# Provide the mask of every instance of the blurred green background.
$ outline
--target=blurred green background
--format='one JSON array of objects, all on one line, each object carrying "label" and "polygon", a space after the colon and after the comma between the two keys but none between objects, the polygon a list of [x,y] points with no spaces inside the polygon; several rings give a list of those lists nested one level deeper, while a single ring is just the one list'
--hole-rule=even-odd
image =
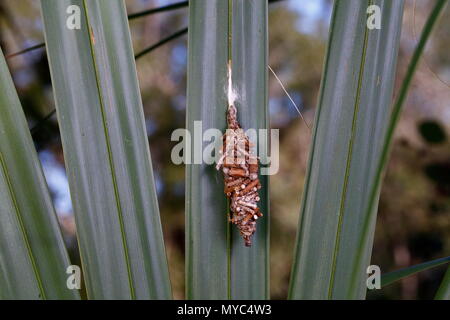
[{"label": "blurred green background", "polygon": [[[372,262],[386,272],[436,258],[450,255],[450,152],[448,136],[450,121],[450,9],[448,5],[429,43],[414,80],[396,135],[391,159],[382,189]],[[187,36],[182,36],[140,58],[137,62],[137,66],[156,181],[172,282],[175,298],[184,298],[184,166],[172,164],[170,158],[171,148],[177,143],[170,141],[171,131],[185,126]],[[270,91],[269,104],[272,128],[280,128],[280,170],[270,180],[271,212],[271,295],[273,299],[286,299],[287,289],[311,134],[274,78],[270,76],[269,87]],[[313,123],[322,70],[332,6],[331,0],[284,0],[270,5],[269,14],[270,65],[275,70],[298,105],[309,124]],[[77,248],[76,234],[56,115],[42,121],[54,108],[54,103],[45,49],[39,49],[7,60],[21,99],[57,210],[73,263],[80,264]],[[43,33],[38,0],[1,0],[0,5],[0,45],[6,55],[43,42]],[[187,25],[187,8],[175,10],[135,19],[129,23],[136,53]],[[368,292],[368,299],[432,299],[446,268],[442,267],[423,272],[382,289]],[[400,83],[424,22],[433,4],[433,0],[406,0],[396,86]],[[177,2],[165,0],[125,0],[129,14]]]}]

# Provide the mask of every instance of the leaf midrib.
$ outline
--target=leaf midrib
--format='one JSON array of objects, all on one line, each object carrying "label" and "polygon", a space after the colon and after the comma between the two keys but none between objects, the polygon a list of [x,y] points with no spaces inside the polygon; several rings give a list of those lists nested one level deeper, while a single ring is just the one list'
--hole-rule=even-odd
[{"label": "leaf midrib", "polygon": [[[354,107],[350,140],[348,149],[343,189],[341,197],[335,243],[333,254],[330,280],[328,294],[328,299],[332,298],[334,286],[334,281],[337,264],[337,257],[339,252],[343,220],[345,203],[347,196],[348,183],[351,164],[353,153],[353,145],[355,137],[358,115],[360,107],[360,102],[362,86],[362,81],[364,74],[368,42],[368,28],[364,25],[364,40],[363,49],[358,77],[358,84]],[[372,5],[372,0],[369,0],[368,6]]]},{"label": "leaf midrib", "polygon": [[[231,288],[231,250],[232,236],[230,222],[228,221],[230,214],[230,208],[229,201],[227,198],[226,228],[226,239],[227,261],[227,297],[230,301],[232,297]],[[233,0],[228,0],[228,43],[228,65],[231,70],[232,66],[232,17],[233,11],[232,13],[233,8],[232,4]],[[231,77],[231,74],[227,72],[227,77]]]}]

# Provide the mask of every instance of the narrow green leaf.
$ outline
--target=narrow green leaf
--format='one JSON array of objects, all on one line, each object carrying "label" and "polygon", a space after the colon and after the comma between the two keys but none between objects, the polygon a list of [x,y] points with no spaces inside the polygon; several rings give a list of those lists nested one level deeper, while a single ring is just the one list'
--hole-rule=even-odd
[{"label": "narrow green leaf", "polygon": [[[267,1],[248,1],[203,1],[195,0],[190,2],[187,127],[191,134],[194,144],[200,141],[202,133],[209,128],[216,128],[224,132],[226,125],[227,96],[225,90],[227,86],[227,61],[231,58],[233,74],[233,84],[239,96],[236,103],[239,121],[244,129],[268,129],[267,95]],[[235,227],[227,224],[227,202],[223,190],[223,180],[220,173],[214,169],[214,165],[202,164],[187,165],[186,218],[186,234],[187,256],[186,270],[187,298],[194,299],[265,299],[269,297],[268,262],[269,239],[268,180],[267,176],[260,176],[262,187],[260,191],[261,207],[264,217],[259,219],[252,247],[245,247],[242,239]],[[198,137],[194,136],[195,121],[202,121],[202,131]],[[268,140],[264,140],[260,152],[265,154]],[[194,147],[192,159],[202,152]]]},{"label": "narrow green leaf", "polygon": [[[329,42],[316,117],[301,211],[294,264],[292,269],[289,295],[290,299],[341,299],[345,298],[360,299],[365,297],[366,270],[370,260],[375,221],[373,216],[365,235],[369,240],[363,248],[363,256],[356,269],[352,272],[358,246],[357,239],[362,229],[362,223],[366,218],[364,210],[368,201],[370,186],[375,177],[375,166],[382,148],[382,138],[386,129],[393,89],[403,10],[403,1],[336,0],[334,6],[330,30]],[[367,24],[367,9],[371,4],[381,7],[381,29],[368,29]],[[357,289],[352,295],[348,295],[353,276],[357,279]],[[376,206],[371,210],[376,211]]]},{"label": "narrow green leaf", "polygon": [[436,295],[435,299],[440,300],[450,300],[450,267],[449,267],[440,286]]},{"label": "narrow green leaf", "polygon": [[[238,118],[244,130],[253,129],[269,129],[267,82],[268,49],[267,14],[267,1],[255,0],[233,0],[232,5],[232,76],[234,88],[238,96],[236,107],[238,111]],[[268,175],[260,175],[259,177],[262,187],[259,191],[261,200],[259,204],[261,212],[265,215],[257,221],[257,230],[253,238],[253,243],[251,247],[245,247],[237,229],[232,225],[231,250],[231,299],[269,299],[269,186]],[[259,145],[259,154],[263,157],[267,154],[268,140],[266,136],[258,136],[258,143],[264,142]]]},{"label": "narrow green leaf", "polygon": [[19,99],[2,52],[0,54],[0,204],[0,299],[79,299],[78,291],[68,289],[66,285],[67,277],[66,270],[70,263],[62,238],[57,219],[43,174]]},{"label": "narrow green leaf", "polygon": [[442,258],[412,266],[391,272],[388,273],[381,276],[381,286],[383,287],[404,278],[422,271],[450,262],[450,256]]},{"label": "narrow green leaf", "polygon": [[[47,48],[69,182],[76,220],[81,254],[89,299],[166,299],[171,297],[171,292],[148,142],[146,134],[142,107],[125,7],[123,1],[100,0],[96,1],[66,0],[41,0]],[[77,5],[81,11],[81,29],[70,30],[66,25],[66,19],[70,16],[65,12],[70,5]]]},{"label": "narrow green leaf", "polygon": [[395,102],[389,120],[386,132],[383,136],[382,148],[376,163],[376,169],[374,179],[370,186],[370,195],[368,199],[367,204],[362,210],[365,210],[364,218],[361,223],[362,227],[359,235],[356,240],[358,247],[356,253],[356,258],[350,270],[354,274],[352,281],[349,296],[353,296],[355,291],[359,289],[360,281],[357,276],[359,269],[365,258],[366,253],[366,249],[373,241],[370,235],[371,226],[376,217],[379,194],[383,173],[389,159],[389,154],[393,139],[394,131],[398,121],[415,71],[428,39],[437,21],[440,14],[447,3],[447,0],[438,0],[435,5],[424,27],[419,41],[407,70],[405,78],[401,86],[398,97]]},{"label": "narrow green leaf", "polygon": [[[228,273],[229,264],[228,253],[227,203],[223,191],[223,182],[213,165],[193,163],[194,158],[202,155],[202,149],[207,142],[201,143],[203,132],[210,128],[216,128],[223,131],[226,127],[226,121],[225,114],[227,106],[227,98],[225,90],[227,82],[228,38],[228,1],[218,0],[190,0],[189,7],[188,57],[187,121],[186,127],[191,134],[191,141],[196,144],[191,153],[191,162],[186,167],[186,299],[225,299],[229,298],[228,285],[229,280]],[[202,120],[200,133],[199,126]]]}]

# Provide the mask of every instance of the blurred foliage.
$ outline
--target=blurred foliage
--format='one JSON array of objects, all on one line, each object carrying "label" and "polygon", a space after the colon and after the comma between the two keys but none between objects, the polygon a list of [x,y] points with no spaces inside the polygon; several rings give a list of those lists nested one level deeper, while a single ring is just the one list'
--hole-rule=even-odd
[{"label": "blurred foliage", "polygon": [[[450,59],[448,54],[450,25],[450,9],[448,5],[425,54],[425,59],[418,71],[402,119],[396,132],[396,139],[381,195],[372,261],[386,272],[450,254],[450,149],[447,137],[450,124],[450,89],[442,80],[450,82]],[[157,187],[172,282],[175,298],[184,298],[184,167],[175,165],[170,160],[171,149],[176,143],[169,140],[173,129],[185,127],[186,61],[187,48],[186,37],[181,37],[148,54],[137,61],[137,66]],[[270,98],[269,102],[272,128],[280,128],[280,171],[270,178],[271,217],[271,294],[274,299],[286,298],[301,197],[311,134],[274,78],[270,77]],[[322,71],[332,2],[327,0],[308,0],[320,3],[320,13],[313,19],[304,11],[297,10],[296,0],[285,0],[270,6],[269,20],[270,64],[300,107],[308,123],[312,124]],[[44,50],[40,49],[8,60],[24,108],[31,128],[38,124],[54,107],[47,61]],[[39,2],[35,0],[0,1],[0,46],[8,54],[43,41],[42,26],[39,14]],[[188,24],[186,8],[141,18],[130,22],[135,53]],[[369,299],[429,299],[433,297],[445,270],[444,267],[426,271],[380,290],[369,292]],[[61,167],[64,163],[56,120],[54,115],[34,132],[33,137],[38,151],[52,152]],[[407,0],[406,5],[398,70],[397,85],[399,84],[416,42],[413,29],[413,0]],[[79,264],[74,222],[69,212],[59,212],[66,241],[69,247],[73,263]],[[132,13],[176,1],[140,0],[126,0],[128,12]],[[417,2],[415,31],[417,36],[431,7],[431,0]],[[50,185],[50,189],[59,187]]]},{"label": "blurred foliage", "polygon": [[444,129],[435,121],[431,120],[425,120],[419,124],[419,131],[421,135],[426,142],[431,144],[436,143],[441,143],[445,141],[446,137]]}]

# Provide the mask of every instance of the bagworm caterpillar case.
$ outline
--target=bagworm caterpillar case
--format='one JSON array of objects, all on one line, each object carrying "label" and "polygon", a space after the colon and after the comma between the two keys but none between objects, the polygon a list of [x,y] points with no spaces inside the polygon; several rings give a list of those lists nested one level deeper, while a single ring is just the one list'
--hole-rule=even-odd
[{"label": "bagworm caterpillar case", "polygon": [[222,170],[224,177],[224,191],[230,202],[230,212],[229,221],[237,226],[245,242],[245,246],[251,246],[252,242],[251,239],[256,230],[256,220],[262,216],[257,204],[260,199],[258,190],[262,187],[258,178],[259,159],[251,150],[252,145],[248,137],[240,126],[237,120],[237,112],[234,105],[229,105],[227,113],[227,118],[228,128],[223,136],[223,147],[221,151],[221,156],[216,167],[217,170]]}]

